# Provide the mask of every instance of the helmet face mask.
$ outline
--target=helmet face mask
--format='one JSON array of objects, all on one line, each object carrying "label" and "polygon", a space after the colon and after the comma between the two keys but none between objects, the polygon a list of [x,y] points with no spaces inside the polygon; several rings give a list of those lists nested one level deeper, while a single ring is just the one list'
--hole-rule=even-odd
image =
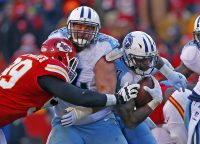
[{"label": "helmet face mask", "polygon": [[83,22],[75,21],[69,21],[68,26],[68,32],[70,36],[71,34],[71,39],[74,41],[72,42],[81,47],[83,47],[89,45],[93,39],[94,40],[97,36],[98,32],[99,32],[98,25],[94,23]]},{"label": "helmet face mask", "polygon": [[193,34],[194,36],[195,41],[199,44],[200,44],[200,16],[198,16],[195,21],[194,26]]},{"label": "helmet face mask", "polygon": [[76,76],[77,75],[75,71],[78,63],[78,59],[76,57],[76,50],[73,45],[68,39],[64,38],[50,38],[52,39],[47,39],[42,45],[41,50],[41,54],[53,59],[56,59],[62,62],[63,63],[65,67],[67,72],[71,82],[73,80]]},{"label": "helmet face mask", "polygon": [[93,40],[95,40],[99,32],[100,27],[100,20],[98,14],[91,8],[85,6],[81,6],[73,10],[70,15],[68,19],[67,24],[68,35],[70,39],[71,39],[73,43],[80,47],[85,47],[89,45]]},{"label": "helmet face mask", "polygon": [[136,74],[141,75],[150,75],[156,65],[158,60],[157,50],[155,44],[155,43],[151,37],[145,33],[144,32],[136,31],[131,33],[126,36],[123,42],[124,53],[123,58],[124,63],[136,73]]}]

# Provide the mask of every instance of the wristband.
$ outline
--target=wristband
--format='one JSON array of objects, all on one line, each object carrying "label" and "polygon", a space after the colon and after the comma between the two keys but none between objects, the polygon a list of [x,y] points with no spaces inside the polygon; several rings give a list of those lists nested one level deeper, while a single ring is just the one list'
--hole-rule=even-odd
[{"label": "wristband", "polygon": [[160,103],[158,101],[154,100],[153,100],[151,101],[147,104],[153,111]]},{"label": "wristband", "polygon": [[106,106],[109,106],[116,105],[117,101],[116,97],[114,96],[116,95],[110,94],[106,94],[107,99]]}]

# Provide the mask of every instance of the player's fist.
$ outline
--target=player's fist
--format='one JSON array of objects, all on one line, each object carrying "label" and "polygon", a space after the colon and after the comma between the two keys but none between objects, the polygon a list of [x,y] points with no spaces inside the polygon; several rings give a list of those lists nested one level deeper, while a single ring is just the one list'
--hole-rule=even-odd
[{"label": "player's fist", "polygon": [[138,93],[138,88],[139,90],[140,86],[139,84],[134,84],[128,85],[128,83],[126,83],[124,87],[122,87],[116,95],[115,95],[117,99],[117,103],[120,104],[122,104],[128,101],[133,98],[136,98]]}]

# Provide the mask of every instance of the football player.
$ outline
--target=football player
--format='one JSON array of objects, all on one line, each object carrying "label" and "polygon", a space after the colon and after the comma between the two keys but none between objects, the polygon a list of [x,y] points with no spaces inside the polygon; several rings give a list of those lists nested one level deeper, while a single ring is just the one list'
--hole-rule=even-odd
[{"label": "football player", "polygon": [[[154,41],[149,35],[144,32],[140,31],[134,31],[126,35],[123,41],[122,48],[124,52],[122,59],[115,60],[116,64],[116,67],[118,75],[118,88],[124,86],[126,82],[131,83],[138,83],[139,80],[146,76],[151,75],[156,72],[160,69],[160,65],[165,65],[166,68],[169,69],[168,65],[171,67],[167,60],[162,59],[159,57],[157,49]],[[144,121],[157,106],[162,100],[162,94],[160,86],[154,77],[154,88],[150,90],[147,86],[143,88],[148,91],[152,95],[153,100],[143,107],[134,109],[133,107],[134,105],[131,101],[125,105],[118,107],[118,112],[120,116],[118,119],[123,132],[129,144],[146,143],[153,144],[157,143],[150,130],[148,126]],[[168,64],[164,64],[163,60],[167,63]]]},{"label": "football player", "polygon": [[[123,60],[116,60],[116,64],[118,73],[118,88],[124,85],[127,81],[130,83],[136,83],[143,77],[147,75],[153,75],[159,71],[170,81],[177,90],[183,89],[187,86],[187,81],[185,77],[181,74],[174,71],[170,63],[166,59],[159,57],[157,49],[154,40],[147,34],[143,32],[139,31],[135,31],[130,33],[124,38],[122,50],[124,51]],[[157,143],[147,125],[147,122],[149,125],[149,119],[143,122],[146,118],[157,106],[161,101],[162,92],[158,89],[155,88],[160,86],[156,81],[156,85],[154,89],[150,89],[147,87],[143,88],[147,91],[152,95],[154,100],[147,104],[145,108],[139,108],[139,110],[135,110],[130,111],[130,105],[131,101],[125,105],[124,105],[122,109],[124,113],[120,112],[121,117],[126,125],[122,123],[120,118],[118,118],[122,128],[124,134],[129,144],[145,143],[149,143],[153,144]],[[131,127],[136,127],[133,129],[127,129],[126,126]],[[137,120],[140,119],[140,121]]]},{"label": "football player", "polygon": [[[185,45],[180,56],[182,64],[177,68],[178,71],[182,73],[188,77],[193,73],[200,74],[200,62],[199,64],[200,56],[200,14],[196,19],[194,23],[194,28],[193,33],[194,39],[189,42]],[[199,136],[200,138],[200,122],[199,124],[200,117],[199,112],[200,114],[200,83],[199,79],[197,83],[194,88],[193,87],[192,93],[189,97],[189,101],[186,107],[185,114],[185,123],[186,127],[188,130],[188,140],[187,144],[200,143]]]},{"label": "football player", "polygon": [[[200,74],[200,68],[199,70],[200,63],[199,65],[199,60],[200,50],[199,52],[200,44],[200,16],[198,16],[195,21],[194,24],[194,28],[193,33],[194,39],[190,41],[184,46],[180,56],[181,60],[181,62],[180,66],[176,68],[176,71],[178,71],[185,75],[187,77],[188,77],[193,73]],[[189,101],[187,101],[187,102],[184,115],[184,119],[185,125],[187,129],[188,133],[188,137],[187,144],[192,144],[199,143],[200,141],[199,139],[200,135],[200,122],[199,124],[200,117],[199,112],[200,114],[200,98],[199,100],[200,94],[200,82],[198,81],[192,91],[192,94],[188,95]]]},{"label": "football player", "polygon": [[[70,14],[68,18],[66,27],[57,30],[52,33],[48,38],[55,37],[66,37],[74,44],[77,51],[77,56],[79,63],[77,69],[78,74],[76,79],[74,80],[73,84],[77,86],[82,88],[100,92],[105,93],[115,93],[116,88],[116,72],[114,62],[107,62],[105,59],[105,55],[113,49],[118,47],[119,45],[118,41],[114,38],[105,34],[99,32],[101,26],[99,17],[96,11],[89,7],[85,6],[80,6],[82,7],[75,8]],[[90,144],[104,144],[106,143],[111,144],[116,143],[125,144],[127,143],[118,125],[116,125],[116,120],[111,107],[106,107],[95,109],[87,109],[82,107],[78,107],[69,103],[64,102],[58,99],[58,104],[51,111],[55,111],[53,120],[52,121],[52,129],[47,143],[52,144],[66,144],[80,144],[85,143]],[[136,90],[140,86],[135,85]],[[64,124],[67,127],[63,127]],[[63,114],[67,113],[67,115]]]},{"label": "football player", "polygon": [[[100,22],[98,14],[92,9],[88,7],[83,6],[75,9],[71,13],[68,19],[66,27],[57,30],[52,33],[49,37],[68,37],[70,41],[74,43],[78,52],[78,58],[81,63],[78,67],[80,72],[79,78],[74,82],[77,86],[91,89],[96,90],[103,92],[107,92],[109,91],[113,93],[115,90],[116,78],[116,74],[113,62],[106,62],[104,57],[107,53],[113,49],[116,49],[119,45],[117,41],[113,38],[104,34],[99,33],[100,26]],[[73,111],[71,108],[66,110],[69,112],[63,116],[62,123],[63,125],[67,126],[82,124],[85,122],[89,123],[94,122],[98,119],[99,120],[103,120],[108,114],[112,114],[110,108],[103,109],[98,112],[84,118],[80,120],[80,117],[77,118],[77,112],[78,108],[73,106]],[[69,106],[69,104],[63,104],[62,108],[59,108],[63,102],[60,102],[55,108],[61,112],[55,116],[59,117],[64,114],[64,110],[66,106]],[[57,127],[64,131],[56,135],[65,135],[66,132],[68,128],[65,129],[59,126],[59,120],[53,119],[53,126]],[[69,144],[70,139],[74,141],[73,135],[71,138],[66,136],[59,136],[53,140],[54,144],[56,140],[61,142],[61,140],[66,142],[66,138]],[[49,142],[53,142],[52,141],[51,137],[55,137],[57,129],[53,127],[52,131],[49,138]],[[108,143],[110,142],[108,138],[100,138],[101,134],[97,134],[92,138],[98,137],[95,139],[107,139]],[[103,137],[110,127],[106,126],[102,127],[104,133]],[[180,82],[179,76],[175,75],[173,76],[176,77],[176,81]],[[89,112],[90,113],[94,111],[92,110],[85,109],[85,113]],[[86,135],[87,131],[85,133],[77,134],[85,138],[84,134]],[[110,133],[111,136],[109,137],[112,142],[113,137],[112,133]],[[78,118],[79,122],[75,122]],[[102,141],[98,142],[102,144]],[[97,131],[94,132],[97,133]]]},{"label": "football player", "polygon": [[[91,91],[78,88],[70,84],[72,79],[76,76],[75,67],[76,69],[77,62],[75,49],[70,41],[64,38],[53,38],[46,41],[42,44],[41,51],[40,55],[36,55],[28,54],[20,56],[3,71],[0,76],[0,107],[1,111],[0,116],[0,128],[22,117],[24,117],[38,110],[50,99],[54,96],[74,104],[89,107],[97,107],[102,106],[119,104],[129,100],[133,95],[127,91],[130,87],[126,87],[126,92],[121,93],[121,95],[116,94],[102,94]],[[128,99],[124,99],[126,97]]]},{"label": "football player", "polygon": [[185,89],[185,92],[180,92],[176,91],[174,92],[170,95],[167,94],[166,96],[167,100],[164,105],[162,111],[164,111],[159,113],[164,115],[161,116],[164,118],[163,124],[153,129],[152,131],[158,143],[159,144],[166,144],[171,143],[182,144],[186,144],[187,142],[187,131],[184,124],[184,115],[186,104],[188,100],[187,97],[193,92],[189,91],[191,90]]}]

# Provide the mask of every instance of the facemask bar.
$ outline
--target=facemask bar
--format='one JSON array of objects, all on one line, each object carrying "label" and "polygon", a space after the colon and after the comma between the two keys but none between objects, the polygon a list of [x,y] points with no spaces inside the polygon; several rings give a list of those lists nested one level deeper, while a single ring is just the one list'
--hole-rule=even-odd
[{"label": "facemask bar", "polygon": [[73,58],[69,60],[68,69],[69,67],[68,75],[71,83],[72,82],[74,82],[72,81],[76,78],[77,74],[75,70],[76,70],[78,63],[78,59],[74,57]]},{"label": "facemask bar", "polygon": [[193,34],[194,38],[199,45],[200,43],[200,31],[196,30],[192,32],[194,33]]},{"label": "facemask bar", "polygon": [[[134,71],[135,71],[135,73],[142,76],[151,74],[151,73],[154,69],[158,61],[158,57],[157,55],[147,56],[137,56],[132,54],[128,54],[128,56],[125,52],[123,56],[123,61],[124,61],[126,65]],[[139,63],[138,63],[134,60],[137,59],[139,60],[140,58],[142,62],[143,61],[145,60],[143,59],[149,59],[149,61],[150,61],[148,66],[143,66],[142,63],[143,62]]]}]

